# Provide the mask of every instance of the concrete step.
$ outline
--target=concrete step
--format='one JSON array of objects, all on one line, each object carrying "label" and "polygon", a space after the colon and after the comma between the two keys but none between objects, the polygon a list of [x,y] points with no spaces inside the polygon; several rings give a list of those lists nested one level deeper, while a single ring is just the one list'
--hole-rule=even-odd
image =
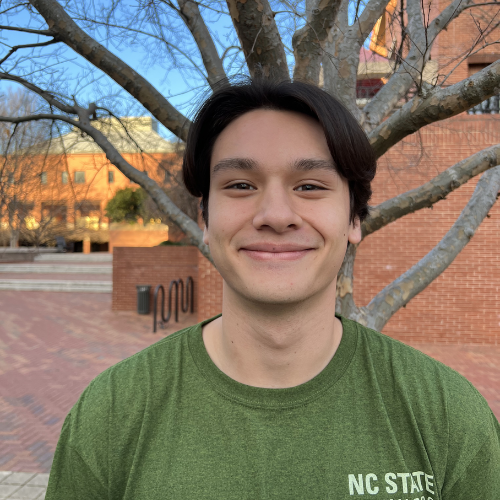
[{"label": "concrete step", "polygon": [[35,262],[76,262],[85,263],[106,262],[111,263],[113,259],[113,254],[102,252],[103,253],[97,252],[92,254],[74,253],[66,253],[44,254],[37,255],[34,259]]},{"label": "concrete step", "polygon": [[68,273],[64,274],[48,273],[18,273],[0,272],[0,280],[10,280],[12,279],[17,280],[30,281],[34,280],[39,281],[53,280],[70,281],[88,281],[86,282],[112,281],[112,274],[105,274],[101,273],[97,274],[78,274]]},{"label": "concrete step", "polygon": [[13,248],[9,247],[0,247],[0,253],[32,253],[36,254],[43,253],[57,253],[57,249],[54,247],[17,247]]},{"label": "concrete step", "polygon": [[0,290],[23,291],[41,291],[64,292],[83,292],[108,293],[112,293],[112,281],[84,281],[70,280],[66,281],[60,280],[44,280],[22,279],[0,279]]},{"label": "concrete step", "polygon": [[18,248],[0,247],[0,262],[32,262],[36,256],[40,254],[44,254],[55,253],[57,250],[54,248],[45,248],[23,247]]},{"label": "concrete step", "polygon": [[67,263],[69,264],[63,263],[59,264],[55,263],[40,264],[36,263],[32,264],[21,264],[13,263],[11,264],[0,264],[0,273],[38,273],[50,273],[91,274],[112,274],[112,266],[106,263],[96,265],[88,264],[82,265]]}]

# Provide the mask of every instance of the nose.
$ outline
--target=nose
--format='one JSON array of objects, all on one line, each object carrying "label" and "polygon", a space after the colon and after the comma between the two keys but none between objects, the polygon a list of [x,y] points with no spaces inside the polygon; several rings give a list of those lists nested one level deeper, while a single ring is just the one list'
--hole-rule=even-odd
[{"label": "nose", "polygon": [[271,228],[278,233],[282,233],[290,229],[298,229],[303,223],[302,219],[294,208],[292,198],[293,194],[288,192],[283,186],[275,186],[269,186],[263,191],[259,197],[256,212],[253,220],[253,224],[256,229]]}]

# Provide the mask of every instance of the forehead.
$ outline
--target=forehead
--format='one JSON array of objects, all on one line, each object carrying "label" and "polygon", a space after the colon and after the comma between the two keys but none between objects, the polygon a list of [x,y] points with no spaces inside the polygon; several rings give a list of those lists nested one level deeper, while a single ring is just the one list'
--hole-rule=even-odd
[{"label": "forehead", "polygon": [[244,114],[229,124],[220,134],[214,144],[211,160],[211,169],[220,161],[230,158],[249,158],[260,164],[278,162],[292,163],[299,159],[308,158],[322,159],[332,161],[331,156],[322,127],[318,122],[311,117],[296,112],[259,109]]}]

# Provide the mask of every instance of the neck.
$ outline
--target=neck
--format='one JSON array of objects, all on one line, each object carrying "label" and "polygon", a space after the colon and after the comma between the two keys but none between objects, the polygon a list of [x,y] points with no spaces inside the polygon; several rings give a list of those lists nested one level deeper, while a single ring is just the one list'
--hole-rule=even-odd
[{"label": "neck", "polygon": [[208,354],[219,369],[238,382],[255,387],[278,388],[295,387],[313,378],[323,370],[336,352],[342,336],[342,324],[335,316],[335,282],[329,288],[301,303],[281,305],[267,305],[249,302],[236,295],[224,282],[223,295],[223,316],[203,327],[203,338]]}]

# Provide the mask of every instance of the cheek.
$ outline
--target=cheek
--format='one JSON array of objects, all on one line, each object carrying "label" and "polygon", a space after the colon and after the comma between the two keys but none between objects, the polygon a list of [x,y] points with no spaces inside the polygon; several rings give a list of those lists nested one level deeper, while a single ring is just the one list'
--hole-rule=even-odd
[{"label": "cheek", "polygon": [[332,206],[331,201],[311,207],[307,212],[307,218],[312,226],[323,238],[326,244],[330,244],[336,246],[343,243],[347,238],[349,234],[349,204],[342,203]]},{"label": "cheek", "polygon": [[243,207],[239,207],[235,208],[230,199],[219,199],[214,196],[213,201],[209,200],[209,220],[208,233],[211,244],[220,244],[221,242],[231,240],[234,236],[243,226],[248,218]]}]

